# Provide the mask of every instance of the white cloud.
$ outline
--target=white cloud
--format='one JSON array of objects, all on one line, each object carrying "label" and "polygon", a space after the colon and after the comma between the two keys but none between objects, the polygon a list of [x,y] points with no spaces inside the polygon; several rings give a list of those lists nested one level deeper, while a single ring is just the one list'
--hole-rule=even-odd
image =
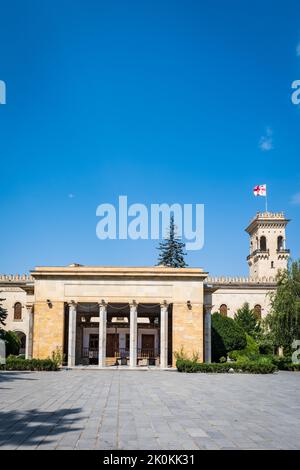
[{"label": "white cloud", "polygon": [[296,52],[297,56],[300,56],[300,42],[299,42],[296,48]]},{"label": "white cloud", "polygon": [[259,141],[259,148],[263,151],[269,151],[273,149],[273,132],[271,128],[269,126],[266,130],[265,135],[261,136],[261,137]]},{"label": "white cloud", "polygon": [[300,205],[300,192],[296,193],[292,196],[291,201],[292,204],[296,205]]}]

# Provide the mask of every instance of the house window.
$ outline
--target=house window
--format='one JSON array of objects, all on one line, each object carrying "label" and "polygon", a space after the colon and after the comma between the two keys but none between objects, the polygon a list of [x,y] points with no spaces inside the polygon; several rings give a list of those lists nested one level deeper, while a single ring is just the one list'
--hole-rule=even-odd
[{"label": "house window", "polygon": [[279,251],[283,249],[283,238],[282,236],[278,236],[277,241],[277,250]]},{"label": "house window", "polygon": [[14,306],[14,320],[22,320],[22,306],[20,302],[16,302]]},{"label": "house window", "polygon": [[227,316],[227,313],[228,309],[226,304],[222,304],[220,307],[220,314],[224,316]]},{"label": "house window", "polygon": [[257,319],[261,319],[261,313],[262,309],[261,305],[257,304],[256,306],[255,304],[254,310],[254,314]]},{"label": "house window", "polygon": [[267,251],[267,245],[266,238],[265,236],[261,236],[260,239],[260,250],[263,251]]}]

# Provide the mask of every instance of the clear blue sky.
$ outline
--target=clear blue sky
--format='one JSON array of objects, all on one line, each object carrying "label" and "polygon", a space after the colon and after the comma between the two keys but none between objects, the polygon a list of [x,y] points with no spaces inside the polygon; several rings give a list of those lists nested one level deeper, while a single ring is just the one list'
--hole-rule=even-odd
[{"label": "clear blue sky", "polygon": [[111,265],[152,265],[156,263],[157,252],[153,241],[101,241],[96,238],[96,206],[104,202],[116,203],[118,195],[128,195],[129,203],[205,203],[205,244],[202,251],[189,252],[187,261],[194,266],[202,266],[213,274],[247,275],[248,239],[244,229],[251,217],[264,206],[263,198],[253,198],[252,189],[255,184],[266,183],[270,189],[269,210],[284,210],[292,220],[288,232],[288,244],[294,258],[300,257],[300,110],[291,103],[291,83],[300,77],[300,4],[298,0],[286,1],[184,1],[18,0],[0,1],[1,26],[0,33],[0,78],[7,84],[7,105],[0,105],[0,147],[1,169],[0,200],[1,229],[0,242],[0,273],[27,272],[36,265],[63,265],[73,263]]}]

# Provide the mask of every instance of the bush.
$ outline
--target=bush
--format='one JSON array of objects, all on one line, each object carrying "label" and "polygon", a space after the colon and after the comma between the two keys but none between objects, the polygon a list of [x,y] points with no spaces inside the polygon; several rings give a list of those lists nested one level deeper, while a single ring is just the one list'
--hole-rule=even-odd
[{"label": "bush", "polygon": [[255,340],[249,335],[246,332],[246,346],[244,349],[231,351],[228,354],[229,358],[236,361],[241,359],[242,358],[250,359],[256,361],[259,357],[259,347]]},{"label": "bush", "polygon": [[50,359],[32,359],[28,360],[13,356],[9,356],[6,361],[5,365],[0,366],[0,369],[5,370],[15,370],[22,371],[26,370],[33,371],[54,371],[58,370],[58,366],[55,362]]},{"label": "bush", "polygon": [[283,370],[290,371],[300,372],[300,364],[298,363],[290,363],[288,364],[287,364]]},{"label": "bush", "polygon": [[252,361],[241,363],[198,363],[188,360],[177,360],[176,365],[179,372],[194,373],[227,373],[233,371],[239,373],[243,373],[264,374],[273,373],[278,370],[275,365],[271,363],[265,363],[267,364]]},{"label": "bush", "polygon": [[212,318],[212,326],[211,330],[212,338],[212,358],[214,362],[218,362],[222,356],[227,356],[228,352],[234,350],[238,350],[243,349],[247,346],[246,335],[243,329],[232,319],[228,317],[223,316],[218,313],[214,313],[211,318]]}]

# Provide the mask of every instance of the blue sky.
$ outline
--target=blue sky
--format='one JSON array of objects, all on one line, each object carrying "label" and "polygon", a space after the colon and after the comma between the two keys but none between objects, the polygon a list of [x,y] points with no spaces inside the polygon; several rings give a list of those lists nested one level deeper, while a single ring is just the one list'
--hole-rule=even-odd
[{"label": "blue sky", "polygon": [[153,265],[157,261],[156,241],[100,241],[96,236],[96,207],[103,202],[116,203],[119,195],[127,195],[129,203],[205,203],[205,245],[201,251],[189,252],[187,260],[191,266],[202,266],[212,274],[247,275],[248,239],[244,229],[256,211],[264,209],[264,199],[252,196],[253,185],[267,183],[269,191],[269,210],[284,210],[291,221],[288,231],[288,244],[294,258],[300,257],[300,109],[291,103],[291,83],[300,77],[300,1],[160,1],[40,0],[0,0],[1,16],[0,43],[0,79],[7,83],[7,105],[0,105],[0,147],[1,169],[0,200],[1,227],[0,244],[0,271],[6,273],[25,272],[37,265],[64,265],[73,263],[108,265]]}]

